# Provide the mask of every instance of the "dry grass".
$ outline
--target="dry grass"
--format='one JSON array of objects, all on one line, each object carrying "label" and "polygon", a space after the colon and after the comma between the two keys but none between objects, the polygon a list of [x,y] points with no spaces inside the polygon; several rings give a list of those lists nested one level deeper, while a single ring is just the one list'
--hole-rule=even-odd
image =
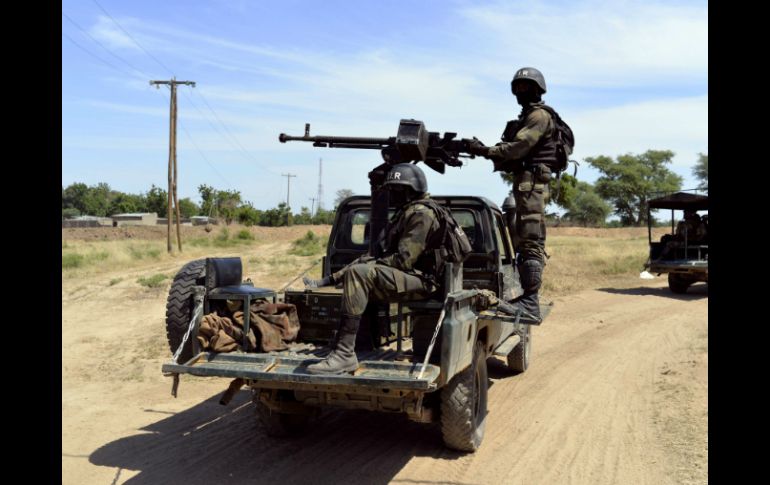
[{"label": "dry grass", "polygon": [[[648,254],[647,228],[623,228],[603,229],[581,228],[548,228],[546,250],[551,257],[547,262],[543,279],[543,294],[547,297],[561,296],[584,289],[606,286],[617,287],[626,287],[637,283]],[[666,229],[653,229],[653,240],[659,239]]]},{"label": "dry grass", "polygon": [[[251,277],[257,286],[281,286],[310,266],[323,255],[324,247],[331,226],[296,226],[289,228],[244,228],[235,226],[226,231],[220,227],[202,236],[186,240],[183,253],[167,253],[165,239],[69,239],[62,244],[62,264],[63,276],[68,279],[89,275],[143,269],[147,272],[141,276],[150,277],[160,272],[172,277],[176,268],[191,260],[206,257],[240,256],[244,264],[244,277]],[[560,296],[584,289],[606,286],[627,287],[637,283],[639,274],[646,259],[648,248],[646,228],[593,229],[593,228],[548,228],[547,250],[551,257],[547,262],[543,280],[543,294],[546,298]],[[112,274],[105,282],[112,286],[126,278],[124,274]],[[316,265],[307,274],[313,278],[320,277],[321,265]],[[653,238],[658,239],[667,230],[663,228],[653,230]]]}]

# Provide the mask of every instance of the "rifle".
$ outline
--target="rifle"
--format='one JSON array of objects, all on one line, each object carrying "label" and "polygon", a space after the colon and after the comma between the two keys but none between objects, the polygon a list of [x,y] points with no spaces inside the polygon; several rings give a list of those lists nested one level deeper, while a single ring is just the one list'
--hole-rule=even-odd
[{"label": "rifle", "polygon": [[361,137],[327,136],[310,136],[310,124],[306,122],[304,137],[290,136],[283,133],[279,135],[279,142],[296,141],[313,142],[313,146],[320,147],[366,149],[380,149],[384,162],[389,165],[406,162],[423,162],[432,169],[443,174],[446,166],[461,167],[462,163],[458,158],[476,158],[469,150],[471,139],[456,140],[456,133],[446,132],[442,137],[439,132],[428,132],[423,122],[412,119],[401,119],[396,137],[381,138]]}]

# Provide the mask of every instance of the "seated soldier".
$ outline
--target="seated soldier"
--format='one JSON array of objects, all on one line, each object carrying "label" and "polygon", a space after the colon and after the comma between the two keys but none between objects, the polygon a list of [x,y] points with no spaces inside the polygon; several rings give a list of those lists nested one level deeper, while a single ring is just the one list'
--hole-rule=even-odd
[{"label": "seated soldier", "polygon": [[315,374],[333,374],[355,371],[359,364],[354,350],[359,324],[370,298],[385,302],[413,300],[426,298],[437,289],[436,281],[434,248],[430,246],[435,231],[440,228],[439,214],[419,201],[429,197],[427,193],[427,181],[421,169],[414,164],[402,163],[393,166],[384,185],[389,192],[390,203],[397,209],[382,241],[385,252],[380,259],[364,256],[337,272],[320,280],[303,279],[307,287],[327,286],[343,281],[342,315],[337,338],[329,355],[323,361],[307,366],[308,372]]},{"label": "seated soldier", "polygon": [[676,230],[676,238],[681,241],[687,240],[688,244],[696,244],[704,240],[706,235],[706,227],[700,216],[693,210],[684,210],[684,219],[678,223]]}]

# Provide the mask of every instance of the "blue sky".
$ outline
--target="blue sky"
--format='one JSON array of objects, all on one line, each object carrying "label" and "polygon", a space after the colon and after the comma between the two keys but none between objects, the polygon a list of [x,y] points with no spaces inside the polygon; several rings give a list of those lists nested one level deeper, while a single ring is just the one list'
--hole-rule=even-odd
[{"label": "blue sky", "polygon": [[[676,153],[671,169],[684,177],[684,189],[697,185],[691,173],[699,153],[708,153],[707,2],[601,1],[317,1],[303,0],[259,1],[244,0],[170,1],[63,0],[62,7],[62,184],[107,182],[116,190],[135,193],[147,191],[151,184],[167,187],[169,89],[150,87],[149,79],[194,80],[197,87],[179,86],[178,131],[179,196],[198,200],[198,184],[237,190],[258,208],[269,208],[286,199],[286,172],[299,176],[291,179],[291,205],[296,212],[317,195],[319,158],[323,158],[323,206],[331,209],[338,188],[368,194],[367,171],[381,160],[377,151],[313,148],[309,143],[278,143],[278,133],[301,135],[306,122],[311,123],[311,134],[392,137],[401,118],[421,119],[430,131],[457,132],[459,137],[476,136],[489,145],[497,142],[507,120],[515,118],[520,109],[510,91],[510,80],[517,67],[534,66],[543,71],[549,89],[543,100],[557,109],[576,134],[575,159],[667,148]],[[500,204],[509,190],[485,159],[477,159],[442,176],[426,168],[431,194],[457,193],[483,195]],[[599,173],[582,163],[577,178],[594,183]]]}]

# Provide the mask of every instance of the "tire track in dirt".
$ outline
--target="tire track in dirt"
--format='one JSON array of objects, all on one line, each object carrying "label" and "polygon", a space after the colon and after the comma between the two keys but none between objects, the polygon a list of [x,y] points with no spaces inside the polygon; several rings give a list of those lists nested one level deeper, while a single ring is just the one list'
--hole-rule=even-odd
[{"label": "tire track in dirt", "polygon": [[[666,381],[662,388],[661,370],[690,359],[689,340],[706,329],[708,299],[704,290],[684,297],[672,297],[660,283],[652,282],[639,289],[608,291],[589,290],[560,300],[543,326],[534,328],[532,366],[523,374],[511,376],[501,363],[490,361],[489,413],[484,443],[476,454],[461,454],[444,448],[439,427],[413,423],[401,415],[327,409],[300,439],[279,440],[268,437],[255,421],[248,391],[241,391],[227,409],[217,403],[228,381],[183,377],[178,400],[169,397],[170,380],[159,376],[159,362],[153,362],[153,371],[143,382],[116,382],[107,395],[96,381],[67,390],[63,404],[63,483],[108,483],[118,475],[118,483],[208,484],[213,483],[442,483],[463,484],[504,483],[675,483],[677,467],[686,466],[685,461],[666,458],[674,443],[682,441],[681,429],[671,428],[662,436],[660,427],[681,414],[661,415],[655,411],[676,383]],[[162,323],[163,293],[127,318],[126,331],[155,328]],[[695,388],[692,400],[708,389]],[[697,433],[684,437],[694,441],[702,437]],[[62,377],[72,387],[72,376]]]}]

